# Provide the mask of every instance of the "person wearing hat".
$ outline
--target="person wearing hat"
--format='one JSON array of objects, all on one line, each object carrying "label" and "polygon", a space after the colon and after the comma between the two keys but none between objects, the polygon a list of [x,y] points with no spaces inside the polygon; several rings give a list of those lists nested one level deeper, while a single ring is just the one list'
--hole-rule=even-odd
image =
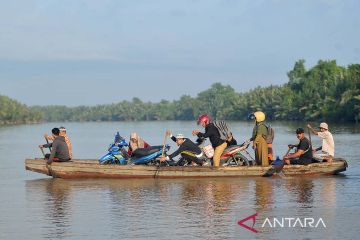
[{"label": "person wearing hat", "polygon": [[209,115],[207,114],[203,114],[198,117],[197,124],[200,125],[205,128],[205,132],[203,133],[196,129],[193,130],[192,133],[195,137],[195,135],[200,138],[208,138],[211,144],[214,149],[213,162],[213,166],[215,167],[219,167],[220,165],[220,160],[221,156],[228,145],[228,144],[225,140],[221,139],[221,137],[218,129],[210,119]]},{"label": "person wearing hat", "polygon": [[269,149],[272,154],[272,144],[270,149],[266,141],[266,137],[268,133],[267,126],[266,128],[265,121],[265,115],[262,111],[257,111],[251,115],[251,118],[254,118],[255,122],[255,127],[254,125],[252,136],[249,141],[253,141],[253,148],[255,152],[255,158],[257,165],[258,165],[265,166],[263,167],[269,166]]},{"label": "person wearing hat", "polygon": [[334,156],[335,149],[333,137],[331,133],[328,129],[328,124],[324,122],[323,122],[319,125],[320,130],[319,132],[314,129],[310,124],[307,124],[307,126],[311,131],[314,135],[316,135],[322,139],[322,144],[323,145],[318,148],[314,149],[314,153],[320,150],[323,152],[321,154],[317,154],[319,158],[325,161],[330,162],[333,160]]},{"label": "person wearing hat", "polygon": [[[66,128],[62,126],[60,127],[59,128],[59,136],[61,136],[65,138],[65,141],[68,147],[68,148],[70,159],[72,159],[72,145],[70,140],[68,136],[67,137]],[[54,136],[52,135],[45,134],[44,136],[46,140],[53,141],[55,140]],[[52,145],[48,145],[51,147],[52,147]]]},{"label": "person wearing hat", "polygon": [[199,146],[197,145],[189,139],[187,138],[182,134],[178,134],[175,136],[171,135],[173,134],[168,130],[167,129],[166,133],[179,147],[176,151],[171,154],[167,156],[160,157],[160,161],[171,160],[180,154],[182,158],[186,161],[191,162],[193,162],[199,165],[203,165],[203,154]]},{"label": "person wearing hat", "polygon": [[296,131],[297,138],[299,139],[299,144],[297,145],[288,144],[289,149],[291,149],[295,147],[297,148],[296,152],[291,154],[288,154],[283,157],[285,164],[295,164],[306,165],[311,163],[312,161],[312,156],[313,158],[312,152],[311,145],[309,141],[305,136],[304,129],[299,127]]}]

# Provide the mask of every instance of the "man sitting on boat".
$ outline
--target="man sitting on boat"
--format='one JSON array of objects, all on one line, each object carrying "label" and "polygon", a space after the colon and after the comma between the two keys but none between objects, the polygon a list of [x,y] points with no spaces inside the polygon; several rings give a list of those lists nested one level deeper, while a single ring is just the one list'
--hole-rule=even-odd
[{"label": "man sitting on boat", "polygon": [[307,165],[311,163],[312,163],[312,156],[313,158],[312,152],[311,145],[309,141],[305,136],[303,128],[299,128],[296,130],[297,138],[299,139],[299,143],[296,147],[296,145],[289,144],[288,146],[290,150],[291,149],[295,147],[298,149],[295,153],[284,155],[283,159],[286,164],[294,164]]},{"label": "man sitting on boat", "polygon": [[53,127],[52,132],[54,139],[55,140],[51,143],[46,144],[42,145],[39,145],[40,148],[47,148],[52,147],[51,153],[45,155],[45,159],[48,159],[46,163],[50,164],[54,161],[64,162],[70,160],[69,150],[65,140],[65,136],[59,136],[60,132],[59,128],[54,128]]},{"label": "man sitting on boat", "polygon": [[[67,145],[68,146],[70,159],[72,158],[72,145],[70,140],[67,134],[66,129],[66,128],[62,126],[58,129],[60,130],[59,136],[63,136],[65,139],[65,141]],[[53,135],[51,135],[45,134],[44,136],[46,140],[53,141],[55,140],[53,139],[55,139]]]},{"label": "man sitting on boat", "polygon": [[328,124],[324,122],[320,124],[320,132],[316,131],[309,123],[307,126],[312,132],[314,134],[321,138],[322,138],[322,144],[323,145],[318,148],[314,149],[314,152],[321,150],[321,153],[314,156],[314,158],[319,159],[323,161],[329,162],[333,162],[332,161],[334,157],[334,142],[333,137],[329,130],[328,129]]},{"label": "man sitting on boat", "polygon": [[178,134],[174,137],[168,129],[166,133],[179,147],[175,152],[174,152],[168,156],[166,156],[160,157],[160,161],[173,160],[173,158],[181,154],[181,156],[184,160],[184,161],[189,163],[193,162],[197,164],[198,165],[203,165],[203,154],[199,146],[197,145],[189,139],[185,138],[183,134]]}]

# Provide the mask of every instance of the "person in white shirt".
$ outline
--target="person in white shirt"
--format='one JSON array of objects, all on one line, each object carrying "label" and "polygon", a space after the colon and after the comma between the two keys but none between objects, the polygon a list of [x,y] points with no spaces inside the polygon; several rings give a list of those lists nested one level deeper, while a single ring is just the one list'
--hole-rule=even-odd
[{"label": "person in white shirt", "polygon": [[331,133],[329,132],[327,123],[324,122],[320,124],[320,132],[316,131],[309,123],[307,126],[312,132],[314,134],[322,138],[322,146],[316,149],[314,149],[314,153],[320,150],[322,151],[321,154],[316,154],[319,158],[323,160],[323,161],[332,162],[332,161],[334,157],[335,147],[333,137]]}]

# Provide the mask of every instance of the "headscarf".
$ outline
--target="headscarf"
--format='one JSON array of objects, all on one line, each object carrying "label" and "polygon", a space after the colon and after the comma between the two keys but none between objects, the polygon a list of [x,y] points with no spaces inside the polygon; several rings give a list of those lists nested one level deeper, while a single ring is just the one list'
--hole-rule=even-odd
[{"label": "headscarf", "polygon": [[[145,142],[144,144],[144,140],[140,137],[138,135],[136,132],[132,132],[134,133],[131,133],[130,138],[130,146],[132,150],[133,151],[134,151],[138,148],[144,148]],[[134,141],[133,143],[132,139],[136,139],[135,143]]]}]

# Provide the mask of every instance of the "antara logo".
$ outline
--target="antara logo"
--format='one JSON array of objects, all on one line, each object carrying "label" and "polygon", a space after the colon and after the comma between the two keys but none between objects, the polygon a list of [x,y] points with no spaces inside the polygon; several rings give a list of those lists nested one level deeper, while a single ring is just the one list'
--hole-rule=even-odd
[{"label": "antara logo", "polygon": [[[318,218],[309,217],[301,218],[297,217],[297,218],[292,217],[270,218],[266,217],[261,226],[261,228],[267,227],[274,228],[278,227],[283,228],[294,228],[298,227],[305,228],[311,227],[309,228],[316,228],[321,227],[326,228],[326,224],[322,218]],[[254,214],[249,216],[237,222],[240,226],[246,229],[255,233],[259,233],[257,232],[259,231],[254,228],[256,221],[257,213]],[[250,220],[252,220],[252,224],[251,226],[244,224],[246,222]]]},{"label": "antara logo", "polygon": [[[243,219],[238,221],[238,223],[240,226],[245,228],[255,233],[259,232],[254,228],[254,227],[256,220],[257,213],[254,214]],[[244,224],[244,222],[248,221],[248,220],[252,219],[253,221],[252,227],[250,227]]]}]

